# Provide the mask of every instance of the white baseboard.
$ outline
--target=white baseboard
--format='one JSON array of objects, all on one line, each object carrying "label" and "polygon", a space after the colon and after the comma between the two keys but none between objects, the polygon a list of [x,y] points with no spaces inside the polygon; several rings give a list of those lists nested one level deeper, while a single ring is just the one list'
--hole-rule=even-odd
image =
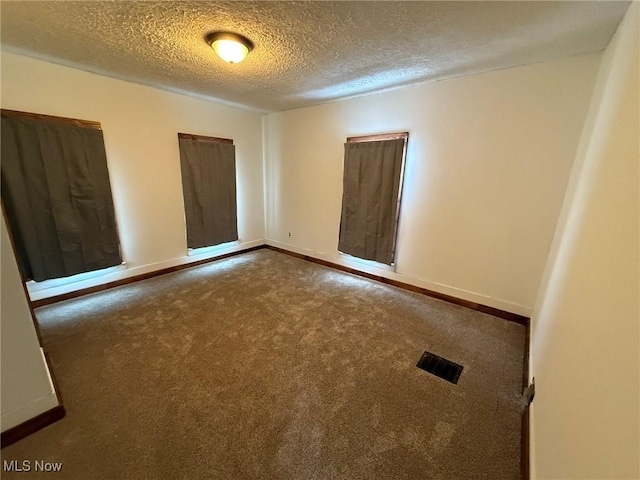
[{"label": "white baseboard", "polygon": [[267,239],[266,244],[318,259],[323,260],[364,272],[369,273],[447,295],[523,316],[530,317],[533,311],[532,307],[519,304],[450,286],[437,283],[399,273],[388,268],[380,268],[343,255],[334,255],[316,251],[273,240]]}]

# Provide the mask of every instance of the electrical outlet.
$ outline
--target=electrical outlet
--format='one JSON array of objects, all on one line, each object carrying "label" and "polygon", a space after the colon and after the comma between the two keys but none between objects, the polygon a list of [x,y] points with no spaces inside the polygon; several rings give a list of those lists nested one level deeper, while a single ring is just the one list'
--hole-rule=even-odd
[{"label": "electrical outlet", "polygon": [[535,378],[532,378],[532,382],[529,386],[525,388],[523,396],[524,396],[527,405],[531,404],[534,398],[535,394]]},{"label": "electrical outlet", "polygon": [[288,232],[288,237],[291,237],[291,232]]}]

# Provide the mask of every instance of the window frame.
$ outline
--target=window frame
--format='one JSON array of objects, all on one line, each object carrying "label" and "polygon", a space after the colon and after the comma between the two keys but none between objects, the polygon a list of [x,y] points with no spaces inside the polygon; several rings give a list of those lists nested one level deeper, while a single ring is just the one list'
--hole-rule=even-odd
[{"label": "window frame", "polygon": [[344,255],[351,257],[360,262],[364,262],[377,268],[390,268],[396,272],[396,262],[397,242],[400,220],[400,211],[402,203],[402,199],[408,142],[409,138],[409,131],[404,132],[382,133],[347,137],[346,143],[354,143],[373,142],[391,140],[404,140],[401,164],[398,193],[398,197],[396,201],[396,206],[394,230],[392,241],[392,261],[390,265],[373,260],[364,259],[342,252],[338,252]]},{"label": "window frame", "polygon": [[[187,256],[207,255],[213,253],[218,250],[224,250],[240,243],[240,239],[238,239],[218,244],[199,247],[188,247],[188,240],[186,210],[186,206],[184,203],[184,184],[181,177],[181,184],[183,191],[183,210],[185,221],[185,233],[187,244]],[[179,154],[181,163],[180,139],[188,140],[200,142],[226,144],[235,146],[234,140],[229,138],[211,136],[181,132],[177,132]],[[236,170],[234,179],[236,192],[236,229],[237,227],[237,159],[236,162]],[[182,164],[180,168],[182,169]]]},{"label": "window frame", "polygon": [[217,137],[207,136],[195,134],[184,133],[178,132],[178,139],[185,139],[189,140],[198,141],[218,143],[229,144],[234,145],[234,140],[232,139]]},{"label": "window frame", "polygon": [[98,130],[102,130],[100,122],[96,121],[85,120],[63,117],[21,111],[6,109],[0,109],[0,114],[3,116],[17,116],[52,122],[59,123],[69,124],[85,128],[92,128]]},{"label": "window frame", "polygon": [[[109,175],[109,181],[115,233],[117,240],[120,263],[116,265],[78,273],[66,276],[35,281],[32,277],[24,278],[22,267],[19,266],[21,280],[30,297],[32,293],[52,288],[65,286],[73,283],[106,275],[126,268],[127,263],[123,249],[114,198],[111,182],[111,176],[108,171],[108,158],[103,134],[102,142],[105,152],[106,170]],[[0,108],[0,117],[21,117],[51,123],[74,126],[103,132],[100,120],[96,121],[51,115],[10,109]],[[16,262],[19,263],[16,243],[9,220],[6,213],[3,199],[2,204],[2,212]]]}]

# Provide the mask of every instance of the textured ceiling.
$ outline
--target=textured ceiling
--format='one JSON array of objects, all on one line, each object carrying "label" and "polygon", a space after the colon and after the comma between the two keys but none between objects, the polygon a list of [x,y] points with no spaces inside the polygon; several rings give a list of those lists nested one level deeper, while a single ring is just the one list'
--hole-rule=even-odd
[{"label": "textured ceiling", "polygon": [[[3,48],[110,76],[265,111],[285,110],[410,84],[554,59],[605,49],[630,2],[593,1],[505,2],[200,2],[94,1],[1,1],[1,38]],[[204,35],[211,30],[229,30],[244,34],[257,45],[242,64],[229,65],[220,60],[203,40]]]}]

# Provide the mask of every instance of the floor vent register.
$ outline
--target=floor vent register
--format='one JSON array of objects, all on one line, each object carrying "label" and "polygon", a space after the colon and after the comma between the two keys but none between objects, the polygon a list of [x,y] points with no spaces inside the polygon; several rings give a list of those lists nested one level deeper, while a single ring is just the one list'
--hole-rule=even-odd
[{"label": "floor vent register", "polygon": [[417,364],[417,367],[456,385],[464,367],[458,364],[432,353],[425,351]]}]

